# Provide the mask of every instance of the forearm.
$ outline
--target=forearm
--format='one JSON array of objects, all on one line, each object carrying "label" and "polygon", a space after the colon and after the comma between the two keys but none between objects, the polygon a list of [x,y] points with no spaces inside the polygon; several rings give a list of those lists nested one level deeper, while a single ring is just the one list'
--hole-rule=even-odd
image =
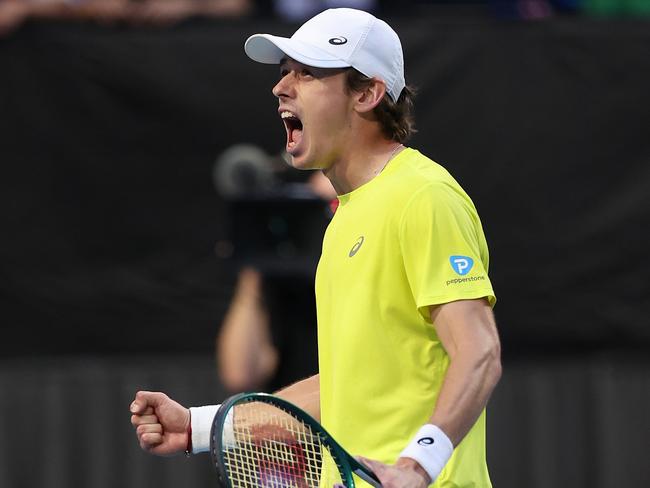
[{"label": "forearm", "polygon": [[442,429],[455,447],[468,432],[485,407],[492,392],[501,375],[500,344],[493,313],[486,299],[481,300],[462,300],[445,304],[431,309],[431,318],[440,340],[450,359],[449,365],[430,422]]},{"label": "forearm", "polygon": [[[320,402],[319,375],[314,375],[276,392],[275,394],[293,403],[304,410],[318,420],[320,420]],[[213,419],[220,405],[207,405],[209,406],[194,407],[190,408],[191,414],[190,421],[191,419],[192,444],[194,453],[204,452],[209,449],[209,438]]]},{"label": "forearm", "polygon": [[293,384],[276,392],[276,395],[296,405],[308,413],[320,422],[320,388],[319,375],[317,374]]},{"label": "forearm", "polygon": [[476,300],[459,300],[431,308],[431,319],[441,343],[450,359],[434,410],[427,424],[423,425],[402,452],[394,468],[409,473],[416,472],[425,483],[435,481],[453,453],[454,449],[471,429],[485,407],[492,392],[501,375],[500,344],[493,313],[486,299]]},{"label": "forearm", "polygon": [[427,484],[435,480],[453,453],[454,448],[458,445],[472,427],[483,410],[501,374],[498,341],[482,343],[482,350],[477,343],[467,347],[456,348],[457,343],[453,342],[453,355],[442,385],[434,411],[427,424],[421,427],[415,437],[402,452],[395,467],[409,473],[415,472]]},{"label": "forearm", "polygon": [[257,271],[247,268],[240,272],[234,297],[224,318],[220,332],[217,337],[216,349],[219,374],[225,386],[231,391],[253,390],[258,388],[267,381],[276,370],[278,359],[278,353],[272,342],[269,313],[263,303],[262,290],[262,277]]},{"label": "forearm", "polygon": [[498,345],[495,345],[479,352],[470,349],[466,351],[461,350],[457,351],[450,364],[433,413],[429,422],[439,427],[450,439],[455,447],[462,440],[474,424],[487,404],[489,398],[501,375],[501,368]]},{"label": "forearm", "polygon": [[262,384],[274,372],[277,361],[277,353],[271,342],[267,313],[257,305],[249,300],[243,300],[239,299],[234,302],[224,320],[221,331],[217,339],[217,358],[220,377],[227,388],[232,391],[254,389]]}]

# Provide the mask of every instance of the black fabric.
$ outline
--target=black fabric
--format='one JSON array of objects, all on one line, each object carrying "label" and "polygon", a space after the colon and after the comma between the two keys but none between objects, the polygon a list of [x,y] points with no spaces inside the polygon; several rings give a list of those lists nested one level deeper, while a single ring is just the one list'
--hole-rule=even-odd
[{"label": "black fabric", "polygon": [[[290,33],[294,27],[271,21],[208,21],[197,19],[166,29],[78,24],[32,23],[0,42],[0,160],[3,168],[0,183],[0,311],[2,323],[15,334],[0,345],[2,354],[162,350],[211,351],[217,326],[227,306],[232,280],[215,259],[213,248],[223,231],[224,207],[211,182],[212,162],[223,150],[238,142],[255,143],[272,155],[282,150],[285,137],[270,90],[277,76],[277,68],[250,62],[242,52],[242,41],[252,32]],[[419,87],[416,115],[420,131],[410,144],[447,167],[473,197],[483,221],[491,252],[491,274],[499,301],[496,308],[506,356],[608,346],[647,347],[650,337],[647,321],[650,262],[645,234],[650,222],[650,164],[650,94],[649,24],[645,22],[558,20],[536,23],[437,20],[429,17],[408,18],[397,16],[393,25],[402,36],[409,81]]]}]

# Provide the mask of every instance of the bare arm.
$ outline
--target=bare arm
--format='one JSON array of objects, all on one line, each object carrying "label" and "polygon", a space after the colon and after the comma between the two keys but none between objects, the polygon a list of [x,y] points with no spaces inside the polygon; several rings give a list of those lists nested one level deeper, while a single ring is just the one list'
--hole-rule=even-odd
[{"label": "bare arm", "polygon": [[[501,375],[500,344],[492,311],[486,300],[463,300],[432,307],[430,311],[432,321],[443,346],[450,357],[450,363],[437,402],[435,409],[430,418],[430,423],[440,428],[450,439],[454,447],[458,445],[474,424],[485,407],[491,394]],[[385,488],[404,487],[426,487],[431,481],[425,470],[413,459],[401,456],[393,467],[371,460],[363,459],[378,476]]]},{"label": "bare arm", "polygon": [[450,358],[450,364],[433,414],[429,421],[443,430],[456,447],[470,429],[486,406],[489,398],[501,375],[500,344],[492,310],[486,300],[461,300],[432,308],[431,317],[439,337]]},{"label": "bare arm", "polygon": [[269,318],[268,312],[263,304],[260,273],[248,267],[240,272],[235,293],[223,322],[221,330],[217,337],[216,346],[218,370],[221,379],[227,389],[233,392],[257,389],[273,375],[278,365],[278,353],[271,341]]},{"label": "bare arm", "polygon": [[320,389],[319,374],[312,376],[280,390],[274,394],[296,405],[308,413],[317,420],[320,421]]},{"label": "bare arm", "polygon": [[[196,415],[202,409],[208,410],[199,414],[200,420],[187,408],[173,400],[161,392],[139,391],[130,406],[132,424],[135,429],[141,448],[146,451],[163,456],[169,456],[183,452],[188,445],[190,431],[188,425],[192,424],[192,441],[194,452],[200,452],[207,451],[212,420],[219,405],[203,407],[194,410]],[[320,404],[319,375],[315,375],[298,382],[277,392],[277,395],[297,405],[320,421]]]}]

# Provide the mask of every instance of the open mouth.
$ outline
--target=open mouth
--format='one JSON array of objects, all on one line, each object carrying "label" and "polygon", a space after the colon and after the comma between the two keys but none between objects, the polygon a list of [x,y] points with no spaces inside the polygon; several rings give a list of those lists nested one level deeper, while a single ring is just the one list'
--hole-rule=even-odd
[{"label": "open mouth", "polygon": [[303,129],[303,125],[300,119],[293,113],[289,111],[282,111],[281,116],[287,132],[287,149],[289,152],[298,145],[302,137]]}]

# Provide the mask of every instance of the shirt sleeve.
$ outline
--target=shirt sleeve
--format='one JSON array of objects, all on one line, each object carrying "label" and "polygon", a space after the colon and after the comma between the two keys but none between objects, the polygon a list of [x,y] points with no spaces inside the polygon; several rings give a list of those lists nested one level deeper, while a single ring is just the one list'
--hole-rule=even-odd
[{"label": "shirt sleeve", "polygon": [[473,204],[467,195],[443,183],[432,183],[416,192],[407,205],[401,219],[399,237],[406,273],[417,308],[426,321],[430,321],[428,307],[463,299],[487,298],[491,306],[495,305],[496,299],[488,274],[489,257],[487,245],[479,217]]}]

